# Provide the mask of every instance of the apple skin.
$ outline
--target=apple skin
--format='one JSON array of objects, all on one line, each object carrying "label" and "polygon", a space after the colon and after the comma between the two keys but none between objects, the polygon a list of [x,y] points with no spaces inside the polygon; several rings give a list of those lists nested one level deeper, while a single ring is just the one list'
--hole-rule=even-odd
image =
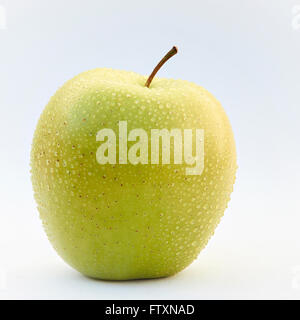
[{"label": "apple skin", "polygon": [[[35,197],[42,222],[50,242],[61,257],[76,270],[90,277],[113,280],[120,280],[163,277],[172,275],[186,268],[198,255],[208,242],[225,211],[232,191],[237,167],[235,143],[230,123],[220,103],[205,89],[188,81],[154,78],[150,88],[144,86],[147,77],[131,72],[100,68],[80,74],[62,86],[52,98],[40,117],[34,136],[31,154],[31,175]],[[139,128],[149,131],[154,128],[205,129],[205,163],[202,175],[185,175],[186,164],[178,165],[119,165],[100,165],[96,160],[96,152],[101,143],[96,141],[96,133],[103,128],[110,128],[118,133],[118,121],[128,121],[128,130]]]}]

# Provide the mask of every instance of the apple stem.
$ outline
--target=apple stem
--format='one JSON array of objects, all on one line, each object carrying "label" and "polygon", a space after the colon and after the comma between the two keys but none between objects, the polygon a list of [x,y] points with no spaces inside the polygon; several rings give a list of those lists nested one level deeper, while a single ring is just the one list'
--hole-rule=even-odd
[{"label": "apple stem", "polygon": [[178,50],[176,46],[173,46],[171,50],[165,55],[157,65],[147,80],[145,84],[145,86],[149,88],[152,81],[154,77],[159,70],[166,61],[167,61],[178,52]]}]

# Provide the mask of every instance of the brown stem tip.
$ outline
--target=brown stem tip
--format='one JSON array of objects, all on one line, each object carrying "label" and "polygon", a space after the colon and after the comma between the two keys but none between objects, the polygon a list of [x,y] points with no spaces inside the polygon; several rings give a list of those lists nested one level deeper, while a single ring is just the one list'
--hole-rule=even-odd
[{"label": "brown stem tip", "polygon": [[173,46],[171,50],[165,55],[157,65],[147,80],[145,84],[145,86],[149,88],[152,81],[154,77],[159,70],[166,61],[167,61],[178,52],[178,50],[176,46]]}]

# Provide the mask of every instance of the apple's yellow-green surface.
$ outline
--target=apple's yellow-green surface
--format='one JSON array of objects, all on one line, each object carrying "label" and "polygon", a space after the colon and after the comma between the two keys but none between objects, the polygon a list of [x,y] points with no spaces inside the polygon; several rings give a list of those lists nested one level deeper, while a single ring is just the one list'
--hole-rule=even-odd
[{"label": "apple's yellow-green surface", "polygon": [[[188,266],[205,246],[212,235],[226,208],[232,191],[237,167],[235,145],[231,126],[221,105],[210,93],[201,87],[186,81],[155,78],[149,88],[144,86],[147,77],[131,72],[106,69],[95,69],[81,74],[69,81],[53,96],[40,117],[34,136],[31,155],[32,181],[39,212],[49,240],[62,258],[75,269],[88,276],[104,279],[125,279],[152,278],[173,275]],[[129,130],[141,127],[148,132],[154,128],[204,129],[205,145],[204,170],[201,176],[186,175],[186,164],[178,165],[135,165],[131,164],[101,165],[96,161],[96,152],[101,143],[96,141],[96,133],[103,128],[111,128],[118,134],[118,123],[122,120],[127,121]]]}]

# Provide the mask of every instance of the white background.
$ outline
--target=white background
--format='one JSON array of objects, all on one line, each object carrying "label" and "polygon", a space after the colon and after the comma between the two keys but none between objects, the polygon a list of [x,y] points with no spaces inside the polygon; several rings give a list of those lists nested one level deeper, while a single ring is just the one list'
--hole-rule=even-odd
[{"label": "white background", "polygon": [[[0,227],[0,299],[152,299],[259,299],[300,298],[300,255],[299,168],[300,158],[299,141],[300,91],[300,0],[253,0],[249,1],[231,0],[180,1],[174,0],[128,1],[70,0],[0,0],[0,7],[6,11],[6,29],[0,29]],[[66,265],[52,249],[43,231],[33,198],[29,170],[30,146],[35,126],[42,110],[59,86],[80,72],[97,67],[108,67],[148,74],[161,57],[173,45],[178,45],[179,53],[159,72],[159,76],[190,80],[207,88],[221,101],[232,123],[237,145],[239,170],[232,199],[223,219],[210,243],[191,266],[174,277],[156,280],[121,282],[107,282],[87,279]]]}]

